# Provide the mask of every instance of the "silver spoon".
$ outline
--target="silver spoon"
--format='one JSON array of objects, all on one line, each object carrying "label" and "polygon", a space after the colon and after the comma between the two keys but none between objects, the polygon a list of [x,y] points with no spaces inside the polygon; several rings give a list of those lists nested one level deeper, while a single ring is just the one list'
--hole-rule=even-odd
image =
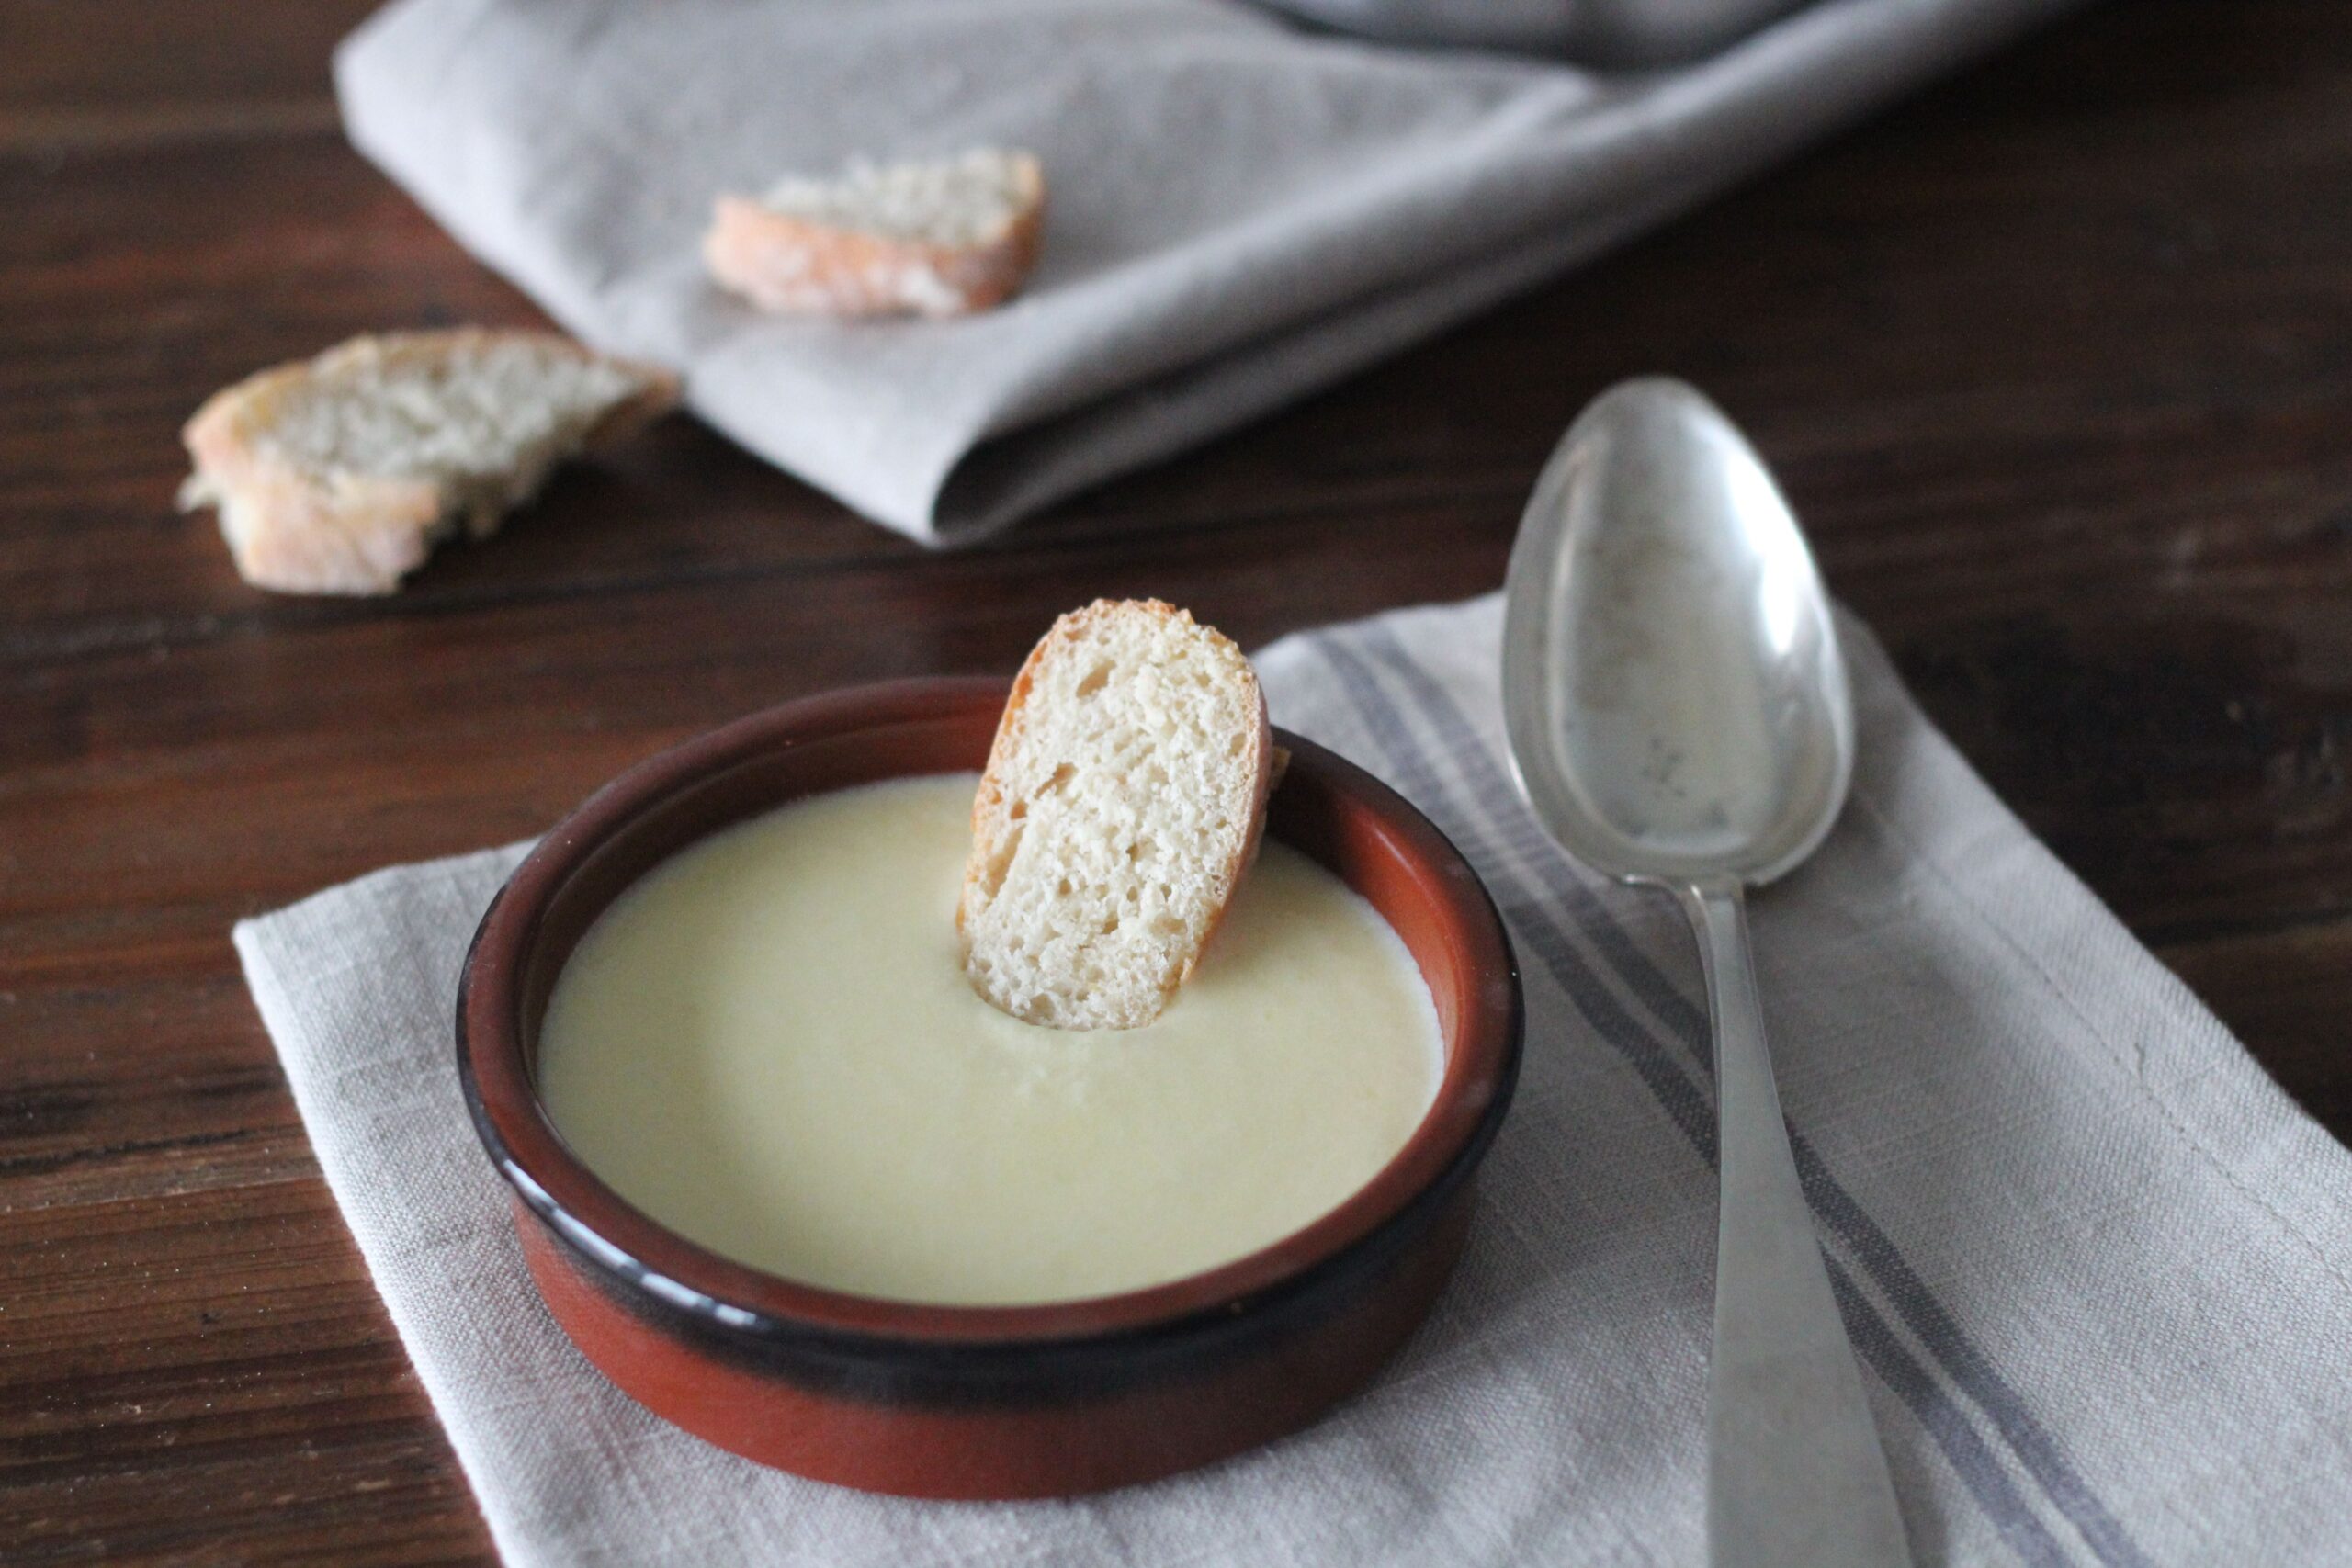
[{"label": "silver spoon", "polygon": [[1604,874],[1675,891],[1697,933],[1714,1026],[1722,1184],[1713,1347],[1708,1387],[1708,1537],[1715,1568],[1883,1568],[1911,1562],[1887,1466],[1800,1186],[1772,1076],[1746,928],[1743,892],[1795,868],[1824,839],[1845,800],[1852,765],[1853,727],[1847,679],[1826,597],[1798,525],[1765,467],[1734,425],[1695,389],[1671,379],[1637,379],[1605,391],[1575,423],[1547,463],[1529,502],[1509,566],[1503,655],[1505,718],[1517,774],[1536,817],[1563,848]]}]

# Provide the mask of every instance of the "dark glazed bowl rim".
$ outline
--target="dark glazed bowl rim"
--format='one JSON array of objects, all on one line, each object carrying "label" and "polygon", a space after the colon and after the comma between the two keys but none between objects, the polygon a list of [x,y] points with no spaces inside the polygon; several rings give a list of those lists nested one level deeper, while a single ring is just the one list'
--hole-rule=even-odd
[{"label": "dark glazed bowl rim", "polygon": [[538,1100],[525,1051],[524,978],[548,906],[577,871],[663,801],[752,760],[798,746],[1000,709],[1010,683],[995,678],[937,677],[842,689],[758,712],[655,755],[617,775],[546,835],[513,874],[482,918],[464,964],[457,1004],[457,1052],[464,1099],[492,1164],[526,1205],[587,1259],[728,1338],[819,1344],[1034,1348],[1118,1337],[1236,1313],[1256,1299],[1280,1294],[1403,1221],[1481,1156],[1498,1127],[1517,1076],[1522,1022],[1521,983],[1499,917],[1483,886],[1455,847],[1411,805],[1365,771],[1313,742],[1277,729],[1295,778],[1310,777],[1367,808],[1400,855],[1423,870],[1419,880],[1468,962],[1459,1019],[1435,1100],[1402,1149],[1351,1197],[1298,1232],[1215,1269],[1129,1292],[1039,1304],[958,1306],[872,1297],[801,1283],[735,1261],[675,1234],[607,1187],[570,1148]]}]

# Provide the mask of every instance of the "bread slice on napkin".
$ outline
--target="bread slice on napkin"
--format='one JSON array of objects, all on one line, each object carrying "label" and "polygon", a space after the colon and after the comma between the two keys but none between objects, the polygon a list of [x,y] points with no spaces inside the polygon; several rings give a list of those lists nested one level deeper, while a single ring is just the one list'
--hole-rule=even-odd
[{"label": "bread slice on napkin", "polygon": [[838,179],[786,178],[760,197],[721,196],[703,248],[716,280],[767,310],[855,317],[911,313],[941,318],[988,309],[1017,290],[1036,258],[1046,192],[1038,162],[1030,154],[977,148],[948,159],[883,165],[854,164]]},{"label": "bread slice on napkin", "polygon": [[1034,1023],[1073,1029],[1129,1028],[1151,1022],[1191,973],[1255,855],[1275,761],[1264,700],[1250,661],[1228,638],[1160,601],[1099,602],[1061,617],[1028,657],[1008,701],[974,805],[974,838],[957,916],[968,975],[977,991],[1001,1010]]},{"label": "bread slice on napkin", "polygon": [[662,368],[599,355],[555,333],[463,329],[359,336],[309,360],[266,369],[212,396],[182,432],[196,469],[179,493],[183,507],[215,505],[239,572],[254,586],[296,593],[390,593],[440,538],[461,529],[477,539],[495,532],[504,513],[534,494],[558,463],[586,446],[620,437],[670,409],[678,400],[678,378]]}]

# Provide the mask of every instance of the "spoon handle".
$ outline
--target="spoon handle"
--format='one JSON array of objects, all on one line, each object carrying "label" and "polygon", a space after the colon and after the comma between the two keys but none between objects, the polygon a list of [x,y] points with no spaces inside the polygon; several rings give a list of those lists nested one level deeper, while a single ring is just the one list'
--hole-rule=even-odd
[{"label": "spoon handle", "polygon": [[1714,1333],[1708,1400],[1708,1531],[1713,1568],[1901,1568],[1911,1561],[1886,1462],[1803,1193],[1776,1090],[1755,982],[1740,885],[1726,881],[1679,889],[1697,935],[1710,998],[1716,1046],[1721,1190]]}]

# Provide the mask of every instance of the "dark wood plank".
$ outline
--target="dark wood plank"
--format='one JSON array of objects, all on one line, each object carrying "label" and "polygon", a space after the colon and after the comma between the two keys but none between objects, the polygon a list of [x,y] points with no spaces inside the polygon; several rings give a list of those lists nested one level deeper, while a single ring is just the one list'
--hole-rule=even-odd
[{"label": "dark wood plank", "polygon": [[1836,587],[1876,626],[1931,713],[2018,811],[2333,1128],[2352,1132],[2352,1066],[2337,1045],[2352,987],[2352,822],[2342,759],[2352,719],[2352,14],[2332,0],[2152,0],[2096,10],[1600,265],[1193,457],[1118,481],[970,553],[926,556],[682,422],[563,479],[495,542],[437,558],[399,599],[359,604],[271,599],[238,583],[207,520],[175,515],[178,423],[215,384],[368,327],[537,318],[339,142],[325,89],[324,51],[366,5],[282,0],[119,8],[0,0],[0,1536],[12,1561],[481,1561],[488,1540],[315,1168],[226,944],[231,921],[368,868],[526,835],[631,759],[748,707],[854,679],[1008,666],[1053,612],[1095,592],[1161,592],[1253,642],[1303,625],[1494,586],[1532,470],[1577,404],[1615,376],[1663,367],[1701,379],[1752,428],[1804,513]]},{"label": "dark wood plank", "polygon": [[89,149],[264,138],[328,129],[334,121],[324,64],[334,42],[374,8],[374,0],[189,0],[93,6],[75,0],[7,0],[0,15],[0,152],[55,161]]},{"label": "dark wood plank", "polygon": [[15,1562],[78,1557],[111,1562],[151,1561],[404,1562],[464,1559],[482,1547],[469,1499],[435,1433],[419,1419],[413,1380],[325,1190],[313,1179],[246,1186],[229,1205],[199,1196],[129,1199],[12,1212],[0,1271],[8,1325],[0,1362],[9,1398],[0,1402],[0,1531]]}]

